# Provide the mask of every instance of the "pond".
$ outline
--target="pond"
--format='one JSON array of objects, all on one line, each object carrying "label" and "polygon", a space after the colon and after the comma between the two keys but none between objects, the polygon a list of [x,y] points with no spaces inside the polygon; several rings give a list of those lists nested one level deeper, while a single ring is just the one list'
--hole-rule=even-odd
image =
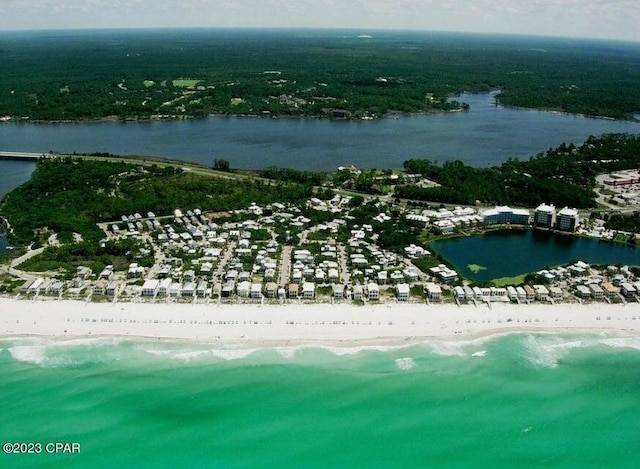
[{"label": "pond", "polygon": [[479,284],[501,278],[512,277],[579,260],[592,264],[617,264],[640,265],[640,249],[622,244],[600,240],[574,237],[574,236],[530,229],[504,229],[490,232],[480,235],[435,241],[429,245],[430,249],[444,258],[463,276]]}]

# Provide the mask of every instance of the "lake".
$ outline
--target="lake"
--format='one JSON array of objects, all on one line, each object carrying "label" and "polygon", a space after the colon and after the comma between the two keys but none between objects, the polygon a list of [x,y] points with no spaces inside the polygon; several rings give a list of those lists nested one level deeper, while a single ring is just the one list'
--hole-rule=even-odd
[{"label": "lake", "polygon": [[459,159],[470,165],[479,167],[501,163],[510,157],[527,158],[563,142],[581,144],[588,136],[617,132],[638,133],[640,129],[639,123],[587,118],[550,112],[509,108],[494,105],[495,93],[462,94],[456,99],[470,104],[470,111],[416,115],[403,115],[372,121],[334,121],[317,119],[233,117],[211,117],[201,120],[124,123],[113,122],[42,124],[26,123],[0,123],[0,150],[32,152],[107,152],[115,154],[166,157],[210,165],[215,157],[227,159],[234,168],[253,169],[274,165],[309,170],[331,171],[342,164],[368,168],[400,168],[404,160],[411,158],[424,158],[441,161]]},{"label": "lake", "polygon": [[[617,264],[640,265],[640,249],[624,245],[599,240],[582,238],[529,229],[509,229],[489,232],[483,235],[448,239],[433,242],[428,246],[432,251],[442,256],[463,276],[480,284],[498,278],[515,276],[579,260],[594,264]],[[475,273],[467,266],[475,264],[486,268]]]}]

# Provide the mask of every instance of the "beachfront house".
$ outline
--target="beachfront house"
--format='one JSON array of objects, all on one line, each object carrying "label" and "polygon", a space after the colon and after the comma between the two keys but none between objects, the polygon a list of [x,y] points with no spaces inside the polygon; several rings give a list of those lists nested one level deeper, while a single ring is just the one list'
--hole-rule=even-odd
[{"label": "beachfront house", "polygon": [[262,297],[262,285],[259,283],[252,283],[251,286],[250,290],[250,294],[251,298],[256,299],[261,299]]},{"label": "beachfront house", "polygon": [[591,295],[591,291],[587,286],[583,285],[577,285],[575,294],[580,298],[585,299],[591,298],[592,294]]},{"label": "beachfront house", "polygon": [[197,285],[196,291],[196,295],[199,297],[205,297],[210,295],[210,289],[209,289],[207,281],[201,280]]},{"label": "beachfront house", "polygon": [[185,283],[182,289],[182,297],[187,297],[191,298],[195,296],[196,288],[196,284],[193,282],[187,282],[189,283]]},{"label": "beachfront house", "polygon": [[610,299],[614,299],[618,297],[619,295],[619,289],[611,283],[609,282],[602,282],[601,286],[604,292],[605,297],[609,298]]},{"label": "beachfront house", "polygon": [[278,291],[278,287],[276,283],[274,282],[267,282],[265,286],[265,292],[267,297],[270,298],[276,298],[277,296]]},{"label": "beachfront house", "polygon": [[589,288],[594,299],[595,299],[599,300],[604,298],[604,291],[602,287],[598,284],[594,283],[588,285],[588,289]]},{"label": "beachfront house", "polygon": [[295,283],[292,283],[288,285],[287,296],[288,298],[293,299],[298,298],[299,292],[299,284]]},{"label": "beachfront house", "polygon": [[355,301],[359,301],[363,299],[363,286],[358,284],[353,287],[353,300]]},{"label": "beachfront house", "polygon": [[119,282],[113,281],[107,285],[107,286],[105,291],[106,295],[112,297],[116,296],[119,290],[120,286]]},{"label": "beachfront house", "polygon": [[304,282],[302,286],[302,297],[305,299],[313,299],[315,296],[315,284],[311,282]]},{"label": "beachfront house", "polygon": [[532,287],[530,285],[526,285],[524,286],[525,294],[525,298],[527,302],[532,301],[534,301],[536,297],[536,290]]},{"label": "beachfront house", "polygon": [[408,301],[409,297],[410,289],[408,284],[406,283],[401,283],[396,286],[397,293],[397,297],[398,301]]},{"label": "beachfront house", "polygon": [[634,296],[638,293],[636,289],[631,283],[625,282],[621,284],[621,292],[625,297],[629,298]]},{"label": "beachfront house", "polygon": [[238,283],[236,290],[238,296],[242,298],[247,298],[250,296],[251,290],[251,283],[248,281],[243,281]]},{"label": "beachfront house", "polygon": [[[432,282],[428,282],[425,286],[424,290],[426,290],[427,296],[431,301],[440,301],[442,296],[442,290],[440,286]],[[461,290],[460,294],[464,295],[464,290],[459,287]],[[455,294],[455,288],[454,291]]]},{"label": "beachfront house", "polygon": [[160,296],[168,296],[172,281],[170,278],[163,278],[159,283],[157,295]]},{"label": "beachfront house", "polygon": [[343,285],[341,284],[333,284],[332,287],[333,296],[334,300],[340,300],[344,299],[345,295],[345,289]]},{"label": "beachfront house", "polygon": [[543,285],[534,285],[535,293],[535,299],[538,301],[548,301],[549,297],[549,290]]},{"label": "beachfront house", "polygon": [[555,286],[551,286],[550,288],[549,286],[549,294],[552,299],[556,301],[560,300],[562,299],[564,295],[563,290],[559,287]]},{"label": "beachfront house", "polygon": [[159,280],[153,279],[147,279],[144,283],[141,290],[142,296],[151,297],[155,297],[158,291],[159,285]]},{"label": "beachfront house", "polygon": [[380,298],[380,290],[378,284],[373,282],[369,282],[367,286],[367,298],[370,300],[379,300]]}]

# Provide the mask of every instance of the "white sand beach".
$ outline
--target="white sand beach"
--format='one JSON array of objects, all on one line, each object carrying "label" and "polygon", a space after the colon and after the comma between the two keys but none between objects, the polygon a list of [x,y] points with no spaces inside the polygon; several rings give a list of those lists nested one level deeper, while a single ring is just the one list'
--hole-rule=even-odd
[{"label": "white sand beach", "polygon": [[35,301],[0,298],[0,337],[42,336],[60,340],[84,337],[119,337],[182,340],[219,343],[226,346],[261,347],[322,344],[346,346],[411,344],[431,338],[463,340],[510,332],[573,333],[594,333],[611,332],[633,335],[640,335],[640,304],[610,305],[603,303],[581,304],[531,305],[499,304],[472,306],[409,304],[387,304],[363,306],[318,303],[277,305],[239,304],[97,303],[63,300],[45,300]]}]

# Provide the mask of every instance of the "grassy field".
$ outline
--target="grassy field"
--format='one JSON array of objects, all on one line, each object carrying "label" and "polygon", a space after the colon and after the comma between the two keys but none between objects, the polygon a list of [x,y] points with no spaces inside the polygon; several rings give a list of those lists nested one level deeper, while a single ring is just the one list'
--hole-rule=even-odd
[{"label": "grassy field", "polygon": [[186,88],[187,87],[195,87],[203,80],[189,79],[176,79],[172,81],[173,86],[176,87]]}]

